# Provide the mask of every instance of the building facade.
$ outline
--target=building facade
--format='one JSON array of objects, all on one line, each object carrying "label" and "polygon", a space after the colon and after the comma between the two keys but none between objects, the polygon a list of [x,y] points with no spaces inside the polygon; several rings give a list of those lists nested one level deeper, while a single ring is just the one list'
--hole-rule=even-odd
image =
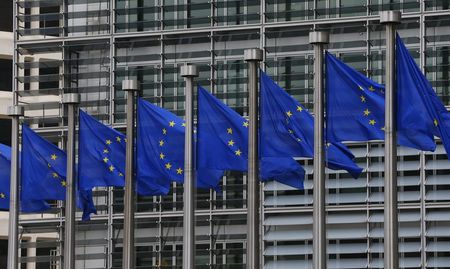
[{"label": "building facade", "polygon": [[[195,63],[201,72],[198,82],[241,114],[247,116],[247,73],[243,55],[244,49],[258,47],[264,50],[264,60],[261,67],[292,95],[310,109],[313,104],[313,52],[307,37],[312,29],[330,31],[329,51],[379,83],[384,82],[385,45],[384,28],[379,23],[379,11],[393,9],[402,11],[403,19],[398,31],[446,105],[450,105],[450,3],[442,0],[154,0],[15,0],[14,5],[14,85],[26,110],[24,122],[31,125],[44,137],[63,147],[66,133],[66,112],[60,102],[63,91],[81,93],[81,108],[105,123],[123,131],[125,124],[125,101],[120,82],[127,76],[139,80],[142,98],[184,116],[184,84],[178,68],[185,63]],[[327,171],[327,204],[328,268],[383,268],[383,144],[375,141],[368,143],[349,143],[358,163],[365,170],[357,181],[343,171]],[[448,268],[450,263],[450,163],[439,141],[436,152],[423,152],[407,148],[399,148],[398,174],[399,178],[400,268]],[[262,261],[266,269],[312,268],[312,160],[301,160],[308,173],[304,190],[298,190],[273,182],[262,185]],[[197,206],[197,268],[245,268],[246,228],[246,174],[231,172],[223,178],[223,192],[198,191]],[[181,268],[182,246],[182,185],[174,184],[169,195],[161,197],[137,197],[136,246],[137,268]],[[107,188],[94,191],[98,213],[90,222],[77,222],[77,268],[121,268],[123,224],[123,189]],[[62,202],[55,202],[51,213],[35,217],[21,216],[21,234],[25,239],[28,234],[56,234],[54,238],[31,242],[23,239],[20,246],[22,250],[34,249],[21,259],[21,263],[34,262],[38,268],[61,268],[64,220]]]}]

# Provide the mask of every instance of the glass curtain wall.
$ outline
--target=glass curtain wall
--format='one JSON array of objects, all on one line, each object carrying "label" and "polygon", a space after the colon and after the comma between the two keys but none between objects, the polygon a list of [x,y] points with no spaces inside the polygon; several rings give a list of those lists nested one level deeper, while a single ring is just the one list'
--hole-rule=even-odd
[{"label": "glass curtain wall", "polygon": [[[378,83],[384,83],[385,40],[383,27],[379,25],[379,10],[400,9],[405,15],[398,32],[445,104],[449,105],[450,18],[446,1],[388,0],[212,0],[172,0],[168,1],[120,0],[77,1],[73,0],[15,0],[17,15],[17,88],[27,112],[24,121],[57,145],[64,145],[66,112],[60,104],[61,92],[77,92],[81,94],[81,108],[104,123],[124,132],[125,120],[125,101],[120,82],[127,77],[136,78],[141,86],[141,97],[184,117],[184,83],[179,74],[179,67],[187,62],[197,64],[201,73],[197,81],[242,115],[247,116],[247,71],[243,56],[244,49],[258,47],[264,50],[264,60],[261,67],[292,95],[309,109],[313,108],[313,49],[308,43],[308,34],[313,29],[330,31],[329,51]],[[327,170],[327,218],[329,268],[383,268],[383,169],[384,156],[382,142],[348,144],[364,172],[357,181],[345,172]],[[399,170],[400,268],[445,268],[450,260],[450,234],[448,229],[450,212],[450,166],[440,142],[435,153],[399,148]],[[296,190],[274,182],[264,183],[262,192],[263,246],[264,268],[312,268],[312,160],[300,160],[307,172],[305,190]],[[199,191],[197,202],[197,268],[245,268],[246,228],[246,174],[229,171],[223,179],[222,192]],[[136,220],[137,268],[181,268],[182,246],[182,185],[174,184],[168,196],[160,197],[138,197]],[[95,189],[94,197],[99,213],[90,223],[77,222],[77,268],[121,268],[123,225],[123,190],[119,188]],[[21,247],[30,254],[20,259],[22,263],[33,262],[61,266],[63,217],[62,202],[54,202],[52,211],[32,219],[22,214],[23,240]],[[46,240],[25,240],[35,234]],[[52,251],[32,251],[36,249],[48,248]]]}]

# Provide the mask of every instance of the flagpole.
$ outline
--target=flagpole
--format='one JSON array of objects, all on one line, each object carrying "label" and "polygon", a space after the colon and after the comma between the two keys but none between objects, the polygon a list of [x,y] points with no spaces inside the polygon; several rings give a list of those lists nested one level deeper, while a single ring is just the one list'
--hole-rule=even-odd
[{"label": "flagpole", "polygon": [[75,93],[68,93],[63,95],[63,104],[67,104],[68,110],[68,122],[67,145],[67,167],[66,184],[67,182],[65,209],[65,230],[64,253],[64,269],[75,269],[75,223],[76,201],[75,203],[76,195],[76,190],[75,159],[75,143],[76,121],[76,108],[80,100],[79,94]]},{"label": "flagpole", "polygon": [[18,105],[18,96],[14,91],[13,96],[13,106],[8,107],[8,114],[12,120],[11,147],[11,158],[10,197],[8,241],[8,252],[7,269],[18,269],[18,245],[19,241],[18,234],[18,228],[20,204],[20,187],[19,152],[19,139],[20,117],[24,115],[24,108]]},{"label": "flagpole", "polygon": [[248,49],[244,51],[244,59],[248,65],[248,76],[249,106],[249,127],[248,162],[247,198],[247,240],[246,257],[247,269],[260,269],[260,264],[260,192],[259,171],[258,132],[259,110],[258,99],[259,101],[259,85],[258,80],[259,64],[263,59],[263,50],[255,48],[253,49]]},{"label": "flagpole", "polygon": [[193,139],[193,104],[194,78],[200,76],[196,65],[187,65],[182,66],[180,72],[185,81],[185,94],[186,98],[185,103],[185,120],[186,124],[185,129],[185,147],[184,182],[184,201],[183,250],[183,269],[195,269],[195,191],[194,162]]},{"label": "flagpole", "polygon": [[397,196],[397,145],[396,122],[397,118],[396,107],[396,92],[395,85],[396,81],[395,58],[395,26],[401,22],[401,13],[398,11],[384,11],[380,13],[380,23],[386,25],[386,76],[385,99],[385,178],[384,182],[385,186],[384,191],[385,196],[384,199],[384,268],[389,269],[398,269],[399,264],[398,257],[398,229]]},{"label": "flagpole", "polygon": [[324,46],[329,43],[329,34],[326,32],[315,31],[309,33],[309,41],[314,47],[314,144],[313,199],[313,269],[326,269],[327,265],[327,249],[326,226],[326,212],[325,207],[326,203],[325,170],[324,124],[324,91],[323,84]]},{"label": "flagpole", "polygon": [[122,90],[126,92],[127,104],[126,127],[126,137],[127,141],[126,146],[126,160],[125,183],[124,208],[124,225],[123,232],[124,230],[123,243],[123,252],[122,269],[135,269],[135,257],[134,234],[134,224],[135,202],[135,191],[134,170],[135,156],[134,151],[135,129],[135,115],[136,97],[138,90],[138,84],[137,80],[122,80]]}]

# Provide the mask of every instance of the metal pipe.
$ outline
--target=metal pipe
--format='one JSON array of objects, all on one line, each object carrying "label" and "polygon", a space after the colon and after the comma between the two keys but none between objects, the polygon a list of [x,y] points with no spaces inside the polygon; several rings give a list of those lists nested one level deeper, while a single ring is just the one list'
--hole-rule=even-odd
[{"label": "metal pipe", "polygon": [[247,240],[246,257],[247,269],[260,269],[260,259],[260,192],[259,171],[258,132],[259,110],[259,105],[258,101],[259,95],[259,85],[258,80],[259,64],[263,59],[263,51],[259,49],[248,49],[244,51],[244,59],[248,65],[248,74],[249,108],[249,127],[248,162],[247,200]]},{"label": "metal pipe", "polygon": [[67,161],[66,190],[65,213],[65,227],[64,250],[64,269],[75,269],[75,234],[76,192],[75,158],[75,143],[76,121],[76,108],[80,100],[79,94],[75,93],[68,93],[63,95],[63,104],[68,104],[68,122],[67,145]]},{"label": "metal pipe", "polygon": [[326,212],[325,207],[326,203],[325,170],[324,124],[324,90],[323,86],[324,46],[329,43],[329,34],[325,32],[316,31],[309,34],[309,41],[314,47],[314,135],[314,166],[313,179],[314,183],[313,190],[313,268],[318,269],[326,269],[327,265],[327,249],[326,226]]},{"label": "metal pipe", "polygon": [[18,69],[17,65],[18,57],[17,43],[18,43],[17,31],[18,26],[17,17],[17,4],[14,0],[13,5],[13,44],[14,46],[12,68],[13,75],[12,90],[12,106],[8,108],[8,113],[12,120],[11,141],[11,158],[10,191],[10,201],[8,227],[8,245],[7,268],[10,269],[18,269],[18,244],[19,242],[18,233],[20,202],[20,194],[19,189],[20,183],[19,160],[19,146],[20,118],[24,113],[23,107],[19,106],[18,89],[18,82],[17,77]]},{"label": "metal pipe", "polygon": [[386,28],[386,75],[385,98],[385,163],[384,214],[384,268],[389,269],[398,269],[399,264],[398,255],[398,239],[397,184],[397,145],[396,122],[397,117],[396,108],[396,99],[395,54],[395,26],[401,22],[401,13],[398,11],[384,11],[380,13],[380,23],[385,24]]},{"label": "metal pipe", "polygon": [[195,179],[193,141],[193,122],[194,124],[193,107],[194,77],[198,77],[199,73],[197,67],[194,65],[185,65],[181,67],[180,72],[185,81],[185,93],[186,97],[185,106],[185,120],[186,124],[185,129],[185,140],[184,173],[184,192],[183,197],[184,201],[183,238],[183,269],[195,269],[195,197],[196,193],[195,186]]},{"label": "metal pipe", "polygon": [[19,139],[20,117],[24,115],[24,111],[23,107],[17,105],[17,99],[13,100],[14,105],[8,108],[8,114],[12,119],[11,146],[11,164],[10,187],[10,200],[8,230],[8,252],[7,269],[18,269],[18,246],[19,242],[18,233],[19,216],[20,204],[20,181],[19,158]]},{"label": "metal pipe", "polygon": [[122,269],[135,269],[134,223],[135,201],[134,163],[135,159],[134,151],[135,129],[135,107],[138,88],[138,82],[135,80],[124,80],[122,83],[122,90],[126,92],[127,103],[126,130],[127,143],[126,144],[126,160],[125,183],[124,208],[124,225],[123,248],[123,252]]}]

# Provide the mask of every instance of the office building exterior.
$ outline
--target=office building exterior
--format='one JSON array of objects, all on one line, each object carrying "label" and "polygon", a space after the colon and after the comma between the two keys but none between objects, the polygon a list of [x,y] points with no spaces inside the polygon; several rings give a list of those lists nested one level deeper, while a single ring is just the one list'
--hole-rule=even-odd
[{"label": "office building exterior", "polygon": [[[261,67],[292,95],[310,109],[313,104],[313,53],[308,41],[308,33],[313,29],[330,31],[329,51],[379,83],[384,83],[385,44],[384,27],[379,24],[379,11],[393,9],[402,11],[403,19],[398,31],[445,104],[450,105],[450,6],[447,1],[431,0],[246,0],[242,1],[228,0],[14,0],[15,63],[14,82],[26,111],[24,121],[46,138],[63,147],[65,139],[66,111],[60,103],[62,92],[76,92],[81,94],[81,108],[105,123],[123,131],[125,124],[125,100],[120,81],[132,77],[138,80],[143,98],[179,115],[184,116],[184,84],[178,68],[185,63],[195,63],[201,71],[198,82],[241,114],[247,116],[247,72],[243,57],[244,49],[258,47],[264,50],[264,60]],[[368,143],[349,143],[359,165],[365,169],[357,180],[342,171],[327,170],[327,204],[328,268],[383,268],[383,144],[376,141]],[[399,148],[398,174],[399,178],[400,268],[446,268],[450,262],[450,165],[440,141],[435,152],[422,152],[407,148]],[[304,190],[296,190],[274,182],[264,184],[262,190],[262,247],[264,268],[312,268],[312,160],[301,160],[308,173]],[[223,179],[223,192],[198,191],[197,206],[197,268],[245,268],[246,228],[246,174],[231,172]],[[170,194],[163,197],[138,197],[136,219],[136,268],[181,268],[182,246],[182,185],[174,184]],[[107,188],[94,191],[98,213],[91,222],[77,222],[77,268],[121,268],[123,224],[123,190]],[[25,240],[20,245],[22,250],[35,249],[20,259],[23,264],[34,262],[37,268],[61,268],[64,220],[61,202],[55,202],[51,213],[32,218],[21,215],[21,234],[25,239],[28,234],[51,234],[56,236],[32,242]]]}]

